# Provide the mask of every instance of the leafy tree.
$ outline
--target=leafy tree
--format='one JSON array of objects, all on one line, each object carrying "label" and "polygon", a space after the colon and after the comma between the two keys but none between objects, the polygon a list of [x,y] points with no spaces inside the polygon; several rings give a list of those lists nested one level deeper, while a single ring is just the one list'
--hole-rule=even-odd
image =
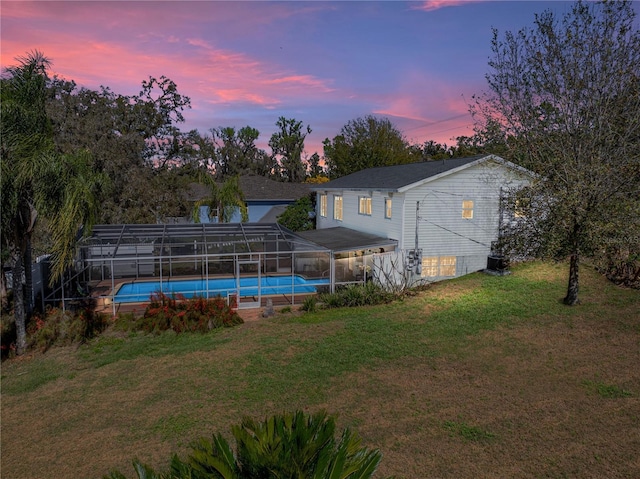
[{"label": "leafy tree", "polygon": [[283,179],[288,182],[302,182],[306,175],[306,170],[305,166],[302,162],[302,154],[304,150],[304,141],[307,135],[312,131],[309,125],[305,129],[302,122],[294,119],[287,119],[281,116],[275,124],[280,130],[273,134],[269,142],[269,146],[274,157],[279,157],[280,163],[280,174]]},{"label": "leafy tree", "polygon": [[610,1],[595,3],[579,1],[560,20],[551,10],[535,16],[534,26],[500,36],[494,31],[488,81],[490,91],[476,98],[472,111],[486,125],[499,126],[510,158],[538,174],[537,178],[526,192],[508,192],[508,202],[521,219],[505,224],[504,248],[509,252],[558,259],[569,258],[569,277],[565,304],[572,305],[578,303],[580,258],[598,255],[609,244],[627,245],[640,235],[640,97],[638,88],[640,76],[640,40],[633,7],[629,1]]},{"label": "leafy tree", "polygon": [[271,168],[265,151],[257,147],[255,143],[259,136],[259,130],[246,126],[237,131],[232,127],[223,127],[211,130],[216,149],[215,170],[217,178],[221,179],[233,176],[254,173],[260,176],[269,176]]},{"label": "leafy tree", "polygon": [[[192,451],[187,460],[181,460],[177,455],[172,458],[169,472],[165,474],[159,473],[135,460],[134,467],[139,479],[165,477],[191,479],[218,478],[233,479],[277,478],[298,479],[368,479],[373,477],[382,456],[377,450],[369,450],[361,446],[361,439],[346,428],[337,439],[335,419],[322,412],[311,415],[298,412],[273,416],[260,423],[247,417],[238,425],[232,427],[232,433],[236,443],[235,453],[225,438],[219,433],[210,439],[202,438],[191,445]],[[126,479],[120,472],[113,472],[105,479]]]},{"label": "leafy tree", "polygon": [[335,178],[368,168],[382,166],[410,163],[416,160],[411,153],[407,142],[399,130],[386,118],[379,119],[373,116],[368,116],[350,121],[342,127],[340,134],[330,141],[327,137],[324,141],[324,155],[327,166],[327,171],[330,178]]},{"label": "leafy tree", "polygon": [[216,219],[218,223],[228,223],[239,208],[242,222],[248,222],[248,210],[244,200],[244,196],[239,184],[239,179],[237,176],[228,178],[221,186],[217,183],[212,175],[205,173],[202,177],[202,182],[210,188],[210,193],[208,197],[195,202],[193,212],[193,218],[195,222],[200,222],[200,208],[204,206],[208,207],[208,213],[209,219]]},{"label": "leafy tree", "polygon": [[285,211],[277,218],[278,223],[293,231],[303,231],[315,229],[315,201],[316,195],[313,193],[299,199],[286,207]]},{"label": "leafy tree", "polygon": [[320,164],[320,157],[316,151],[311,156],[307,161],[308,165],[308,170],[309,177],[318,177],[324,175],[324,168]]},{"label": "leafy tree", "polygon": [[[189,99],[178,94],[176,84],[162,76],[159,80],[152,78],[143,82],[139,95],[129,96],[118,95],[105,86],[98,91],[78,87],[73,81],[66,81],[55,78],[48,84],[47,112],[52,121],[55,142],[58,149],[64,153],[85,149],[92,153],[92,168],[107,175],[114,186],[113,190],[100,196],[101,208],[98,221],[104,223],[153,223],[162,219],[156,216],[161,211],[171,216],[179,216],[187,207],[179,184],[167,195],[169,188],[175,185],[170,182],[165,186],[156,176],[166,176],[167,169],[182,160],[182,137],[172,123],[184,120],[181,111],[189,106]],[[167,197],[172,201],[166,202]]]},{"label": "leafy tree", "polygon": [[54,280],[61,275],[72,259],[78,228],[83,224],[89,227],[95,217],[97,206],[95,195],[99,190],[102,182],[89,167],[89,155],[82,151],[61,155],[56,151],[53,139],[53,130],[45,109],[48,60],[42,53],[36,51],[18,59],[19,65],[7,69],[1,81],[1,107],[0,130],[2,161],[2,260],[12,266],[14,306],[16,329],[16,352],[21,355],[26,347],[26,320],[29,314],[32,294],[31,275],[31,241],[38,215],[43,214],[51,219],[54,263]]}]

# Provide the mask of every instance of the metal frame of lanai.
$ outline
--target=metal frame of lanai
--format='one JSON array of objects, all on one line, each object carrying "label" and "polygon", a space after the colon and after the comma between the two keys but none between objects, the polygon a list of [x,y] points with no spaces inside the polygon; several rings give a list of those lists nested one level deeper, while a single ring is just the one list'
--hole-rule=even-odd
[{"label": "metal frame of lanai", "polygon": [[[259,286],[244,294],[240,279],[244,277],[291,276],[291,291],[283,291],[271,298],[274,304],[299,304],[308,294],[295,293],[294,276],[303,276],[308,284],[331,292],[335,285],[331,251],[299,236],[278,224],[248,223],[227,224],[161,224],[149,225],[127,224],[94,226],[91,235],[79,241],[77,261],[73,272],[67,275],[66,280],[47,300],[51,300],[56,296],[65,303],[73,300],[78,290],[90,295],[97,303],[97,307],[115,314],[127,302],[118,302],[116,295],[122,284],[129,282],[158,281],[160,293],[167,280],[198,279],[208,280],[218,278],[234,278],[237,286],[233,293],[238,308],[255,308],[264,305],[267,299]],[[207,286],[197,293],[208,298],[218,293]]]}]

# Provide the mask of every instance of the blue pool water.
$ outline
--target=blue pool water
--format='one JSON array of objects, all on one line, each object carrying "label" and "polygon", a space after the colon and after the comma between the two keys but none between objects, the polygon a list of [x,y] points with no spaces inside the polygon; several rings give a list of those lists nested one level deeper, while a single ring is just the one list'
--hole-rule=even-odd
[{"label": "blue pool water", "polygon": [[[235,278],[214,279],[151,281],[132,282],[122,284],[115,295],[114,302],[119,303],[142,302],[148,301],[151,294],[161,291],[168,295],[180,293],[187,298],[195,296],[207,296],[212,297],[218,295],[226,298],[230,294],[237,294],[237,286]],[[291,294],[292,290],[296,294],[316,292],[316,286],[329,284],[329,279],[320,279],[308,280],[300,276],[261,276],[260,291],[261,295]],[[258,296],[258,277],[242,277],[240,281],[240,296]]]}]

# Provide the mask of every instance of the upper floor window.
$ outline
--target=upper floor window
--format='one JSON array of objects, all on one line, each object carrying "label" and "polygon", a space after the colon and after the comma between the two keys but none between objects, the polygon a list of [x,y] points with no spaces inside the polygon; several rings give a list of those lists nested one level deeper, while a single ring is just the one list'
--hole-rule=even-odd
[{"label": "upper floor window", "polygon": [[531,204],[530,198],[520,198],[515,200],[514,217],[517,218],[523,218],[527,216],[527,213],[530,208]]},{"label": "upper floor window", "polygon": [[390,198],[385,198],[385,218],[390,219],[392,216],[392,199]]},{"label": "upper floor window", "polygon": [[320,216],[323,217],[327,217],[327,195],[325,194],[321,194],[320,197]]},{"label": "upper floor window", "polygon": [[474,203],[472,200],[464,200],[462,203],[462,218],[467,219],[473,219],[473,215]]},{"label": "upper floor window", "polygon": [[343,197],[341,196],[334,196],[334,212],[333,217],[335,220],[339,220],[342,221],[343,217]]},{"label": "upper floor window", "polygon": [[372,213],[372,198],[370,197],[365,197],[361,196],[360,198],[359,196],[359,214],[365,215],[369,215],[369,217]]}]

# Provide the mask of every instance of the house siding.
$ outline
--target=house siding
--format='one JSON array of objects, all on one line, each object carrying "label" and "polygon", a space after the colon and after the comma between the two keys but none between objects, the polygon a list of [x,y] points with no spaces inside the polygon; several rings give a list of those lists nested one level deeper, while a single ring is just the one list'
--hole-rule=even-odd
[{"label": "house siding", "polygon": [[[452,269],[450,264],[455,257],[455,277],[486,268],[487,257],[491,252],[492,243],[497,239],[499,223],[499,205],[501,189],[522,187],[531,179],[526,174],[491,159],[467,167],[442,174],[402,188],[392,194],[392,219],[385,218],[385,199],[391,195],[386,191],[327,189],[329,210],[326,218],[318,216],[317,229],[341,226],[398,240],[398,254],[415,249],[417,232],[418,248],[422,250],[422,258],[437,259],[437,264],[443,263],[450,266],[439,268],[450,273]],[[333,198],[335,194],[343,196],[343,221],[333,221]],[[358,214],[359,196],[372,196],[372,216]],[[473,218],[463,218],[463,201],[473,201]],[[444,279],[453,275],[427,277],[423,274],[423,279],[434,280]],[[415,208],[419,202],[419,212]]]},{"label": "house siding", "polygon": [[[415,205],[420,202],[418,226],[418,238],[423,258],[456,256],[456,276],[484,269],[493,242],[497,239],[499,222],[499,202],[501,188],[519,187],[525,184],[526,178],[521,174],[490,161],[429,181],[406,192],[404,240],[400,248],[411,249],[415,247],[416,220]],[[463,218],[463,201],[473,201],[473,216],[470,220]],[[409,212],[413,207],[414,215]]]},{"label": "house siding", "polygon": [[[399,240],[402,232],[403,199],[404,195],[395,193],[392,197],[392,218],[385,218],[385,198],[389,197],[389,193],[374,191],[335,191],[327,190],[327,217],[321,217],[318,203],[316,214],[318,229],[340,226],[345,226],[355,230],[382,236],[392,239]],[[359,199],[363,196],[372,196],[372,215],[359,214]],[[335,195],[343,197],[343,220],[334,220],[333,199]]]}]

